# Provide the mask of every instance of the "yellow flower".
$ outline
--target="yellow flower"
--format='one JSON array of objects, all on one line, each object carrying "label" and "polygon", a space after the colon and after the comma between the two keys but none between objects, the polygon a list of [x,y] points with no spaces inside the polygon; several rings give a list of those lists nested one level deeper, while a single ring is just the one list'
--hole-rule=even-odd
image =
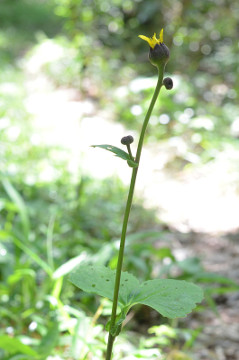
[{"label": "yellow flower", "polygon": [[140,38],[148,42],[149,46],[150,46],[149,53],[149,59],[152,64],[158,67],[160,67],[165,66],[169,59],[170,53],[168,48],[163,42],[163,29],[161,29],[159,36],[159,40],[156,36],[156,33],[154,33],[153,37],[149,38],[143,35],[139,35]]},{"label": "yellow flower", "polygon": [[149,38],[143,35],[139,35],[140,38],[148,42],[149,45],[153,50],[154,48],[158,43],[159,45],[163,43],[163,30],[162,28],[159,35],[159,39],[157,39],[156,34],[155,32],[152,38]]}]

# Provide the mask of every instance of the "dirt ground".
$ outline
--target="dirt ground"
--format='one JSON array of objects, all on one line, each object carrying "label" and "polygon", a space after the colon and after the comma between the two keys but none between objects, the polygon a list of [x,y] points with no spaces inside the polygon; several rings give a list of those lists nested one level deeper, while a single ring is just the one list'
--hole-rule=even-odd
[{"label": "dirt ground", "polygon": [[[203,326],[203,330],[198,337],[193,348],[193,359],[198,360],[239,360],[239,291],[233,291],[227,293],[214,295],[213,298],[216,304],[216,309],[217,313],[210,307],[203,311],[188,317],[188,327],[194,329]],[[200,258],[205,270],[227,277],[233,280],[238,284],[239,274],[239,233],[234,233],[221,235],[213,235],[196,233],[188,234],[186,237],[181,235],[175,235],[177,240],[174,246],[176,251],[180,250],[192,256],[196,256]]]}]

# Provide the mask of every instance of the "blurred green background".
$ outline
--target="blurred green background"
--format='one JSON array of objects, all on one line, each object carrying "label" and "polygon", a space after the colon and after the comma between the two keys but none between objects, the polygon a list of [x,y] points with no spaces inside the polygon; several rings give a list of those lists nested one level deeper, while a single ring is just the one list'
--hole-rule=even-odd
[{"label": "blurred green background", "polygon": [[[105,324],[110,311],[110,303],[75,289],[67,280],[68,273],[84,259],[92,259],[96,262],[115,268],[129,172],[121,161],[117,160],[118,173],[127,171],[125,179],[112,174],[107,164],[110,154],[103,155],[100,150],[91,150],[92,157],[99,156],[95,161],[87,157],[88,144],[108,142],[119,147],[121,135],[131,132],[137,137],[155,85],[156,71],[147,60],[148,45],[137,37],[140,33],[150,37],[164,28],[164,41],[172,53],[165,74],[172,76],[175,86],[169,93],[163,88],[144,143],[151,148],[163,147],[165,152],[175,149],[162,166],[174,176],[214,163],[225,151],[233,163],[232,180],[234,190],[238,193],[239,115],[238,101],[239,83],[238,50],[239,46],[239,4],[237,0],[184,1],[80,0],[0,0],[0,152],[1,158],[0,181],[0,359],[69,359],[103,359],[106,340]],[[173,231],[167,222],[159,220],[157,209],[145,207],[143,198],[137,194],[130,221],[128,242],[124,267],[142,279],[163,276],[187,279],[198,282],[205,271],[199,260],[194,257],[181,261],[174,256],[170,243]],[[128,324],[116,347],[115,359],[191,359],[194,341],[200,331],[184,324],[181,330],[178,322],[170,323],[145,309],[138,308],[133,315],[132,325]],[[106,131],[102,117],[109,121],[111,133]],[[216,280],[221,284],[228,283],[227,279],[221,277]],[[215,306],[207,288],[209,305]],[[78,139],[78,131],[84,134]]]}]

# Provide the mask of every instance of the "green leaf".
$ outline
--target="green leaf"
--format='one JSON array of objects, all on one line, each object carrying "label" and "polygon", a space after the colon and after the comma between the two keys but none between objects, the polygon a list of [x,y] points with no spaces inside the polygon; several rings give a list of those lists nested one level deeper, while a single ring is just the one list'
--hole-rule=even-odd
[{"label": "green leaf", "polygon": [[37,255],[37,253],[32,250],[28,244],[24,244],[23,241],[20,240],[12,234],[12,238],[15,245],[21,249],[23,251],[37,263],[49,276],[52,276],[52,270],[50,266],[45,261],[41,259],[41,257]]},{"label": "green leaf", "polygon": [[129,166],[134,168],[138,167],[138,163],[137,163],[132,160],[128,160],[127,163]]},{"label": "green leaf", "polygon": [[[172,318],[183,317],[193,309],[203,298],[203,292],[199,287],[191,283],[181,280],[160,279],[150,280],[140,284],[138,280],[132,275],[122,271],[119,298],[119,304],[124,312],[127,307],[127,311],[134,305],[140,303],[152,307],[165,317]],[[113,293],[115,277],[115,271],[100,265],[96,266],[88,264],[83,264],[70,274],[70,281],[75,285],[87,292],[94,293],[104,297],[106,297],[113,301]]]},{"label": "green leaf", "polygon": [[[111,269],[101,265],[81,264],[75,271],[71,273],[69,278],[72,283],[81,289],[86,292],[93,293],[107,298],[113,301],[113,294],[115,278],[115,270],[111,270]],[[132,275],[126,272],[122,272],[121,279],[119,299],[119,303],[124,306],[130,303],[131,299],[139,292],[139,281]]]},{"label": "green leaf", "polygon": [[198,281],[207,283],[216,283],[223,284],[234,285],[238,287],[238,284],[233,280],[229,278],[223,276],[219,274],[209,272],[201,271],[193,276],[193,279],[195,279]]},{"label": "green leaf", "polygon": [[33,349],[26,345],[21,342],[16,338],[12,338],[6,335],[1,335],[0,338],[0,349],[2,349],[6,351],[7,353],[11,354],[15,354],[19,353],[20,354],[24,354],[33,356],[37,356],[38,355],[36,351],[33,350]]},{"label": "green leaf", "polygon": [[140,303],[151,307],[156,310],[162,315],[168,318],[172,318],[183,317],[190,313],[197,303],[201,302],[203,298],[203,293],[202,289],[194,284],[187,282],[183,280],[163,279],[157,279],[144,282],[140,287],[141,289],[140,294],[137,295],[134,300],[136,303]]},{"label": "green leaf", "polygon": [[131,159],[129,154],[121,149],[117,147],[115,147],[111,145],[106,144],[104,145],[92,145],[92,147],[96,147],[104,149],[109,151],[115,154],[116,156],[121,158],[122,159],[127,161],[129,166],[132,167],[136,167],[139,165]]},{"label": "green leaf", "polygon": [[[115,336],[119,335],[119,334],[121,331],[123,321],[126,319],[126,316],[129,310],[129,308],[127,307],[123,307],[125,308],[122,308],[120,313],[117,315],[115,325],[111,331],[111,335],[115,337]],[[107,323],[105,327],[106,330],[109,331],[110,331],[110,326],[111,318]]]},{"label": "green leaf", "polygon": [[26,238],[28,238],[30,230],[30,225],[27,208],[25,204],[23,199],[19,193],[9,181],[7,178],[3,178],[5,179],[2,179],[2,184],[6,192],[12,201],[16,206],[18,210],[21,220],[23,231]]},{"label": "green leaf", "polygon": [[114,153],[116,156],[121,158],[125,160],[130,160],[130,157],[128,153],[119,148],[115,147],[111,145],[106,144],[104,145],[92,145],[92,147],[96,147],[104,149]]},{"label": "green leaf", "polygon": [[60,266],[54,271],[53,275],[53,279],[57,279],[63,276],[64,276],[70,272],[83,261],[87,257],[87,253],[86,252],[82,252],[81,254],[69,260]]},{"label": "green leaf", "polygon": [[185,272],[191,274],[196,274],[202,271],[203,269],[199,258],[195,257],[191,257],[193,258],[188,258],[184,260],[178,262],[178,266]]},{"label": "green leaf", "polygon": [[38,352],[41,354],[47,355],[51,353],[52,349],[57,345],[59,338],[60,333],[59,330],[59,324],[56,322],[48,324],[48,328],[47,332],[43,338],[42,339],[38,349]]}]

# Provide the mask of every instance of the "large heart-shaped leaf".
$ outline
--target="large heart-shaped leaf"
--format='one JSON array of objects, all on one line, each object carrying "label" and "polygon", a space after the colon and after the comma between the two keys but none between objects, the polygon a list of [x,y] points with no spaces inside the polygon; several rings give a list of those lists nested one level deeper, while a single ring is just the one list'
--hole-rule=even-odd
[{"label": "large heart-shaped leaf", "polygon": [[[150,280],[140,284],[137,278],[126,272],[122,272],[121,279],[119,297],[119,304],[121,308],[128,311],[132,306],[139,303],[150,306],[164,316],[170,318],[183,317],[193,309],[203,298],[203,292],[200,287],[188,282],[180,280],[164,279],[160,279]],[[87,292],[94,293],[113,300],[113,294],[115,278],[115,271],[100,265],[81,264],[70,276],[70,281],[78,287]]]},{"label": "large heart-shaped leaf", "polygon": [[96,147],[104,149],[109,151],[115,154],[116,156],[121,158],[122,159],[127,161],[129,166],[132,167],[136,167],[139,165],[134,161],[133,161],[128,153],[121,149],[117,147],[111,145],[105,144],[103,145],[92,145],[92,147]]},{"label": "large heart-shaped leaf", "polygon": [[183,280],[163,279],[157,279],[151,280],[145,282],[140,285],[140,293],[133,299],[136,303],[140,303],[151,307],[156,310],[162,315],[166,317],[171,318],[184,317],[195,308],[196,304],[202,301],[203,297],[203,293],[202,289],[194,284],[187,282]]},{"label": "large heart-shaped leaf", "polygon": [[[115,270],[111,270],[111,269],[101,265],[81,264],[75,271],[70,274],[70,281],[85,292],[94,293],[101,296],[109,298],[111,300],[113,300],[113,296],[115,277]],[[138,294],[140,285],[139,282],[133,275],[126,272],[122,272],[121,278],[119,299],[119,303],[123,306],[129,304],[136,294]]]}]

